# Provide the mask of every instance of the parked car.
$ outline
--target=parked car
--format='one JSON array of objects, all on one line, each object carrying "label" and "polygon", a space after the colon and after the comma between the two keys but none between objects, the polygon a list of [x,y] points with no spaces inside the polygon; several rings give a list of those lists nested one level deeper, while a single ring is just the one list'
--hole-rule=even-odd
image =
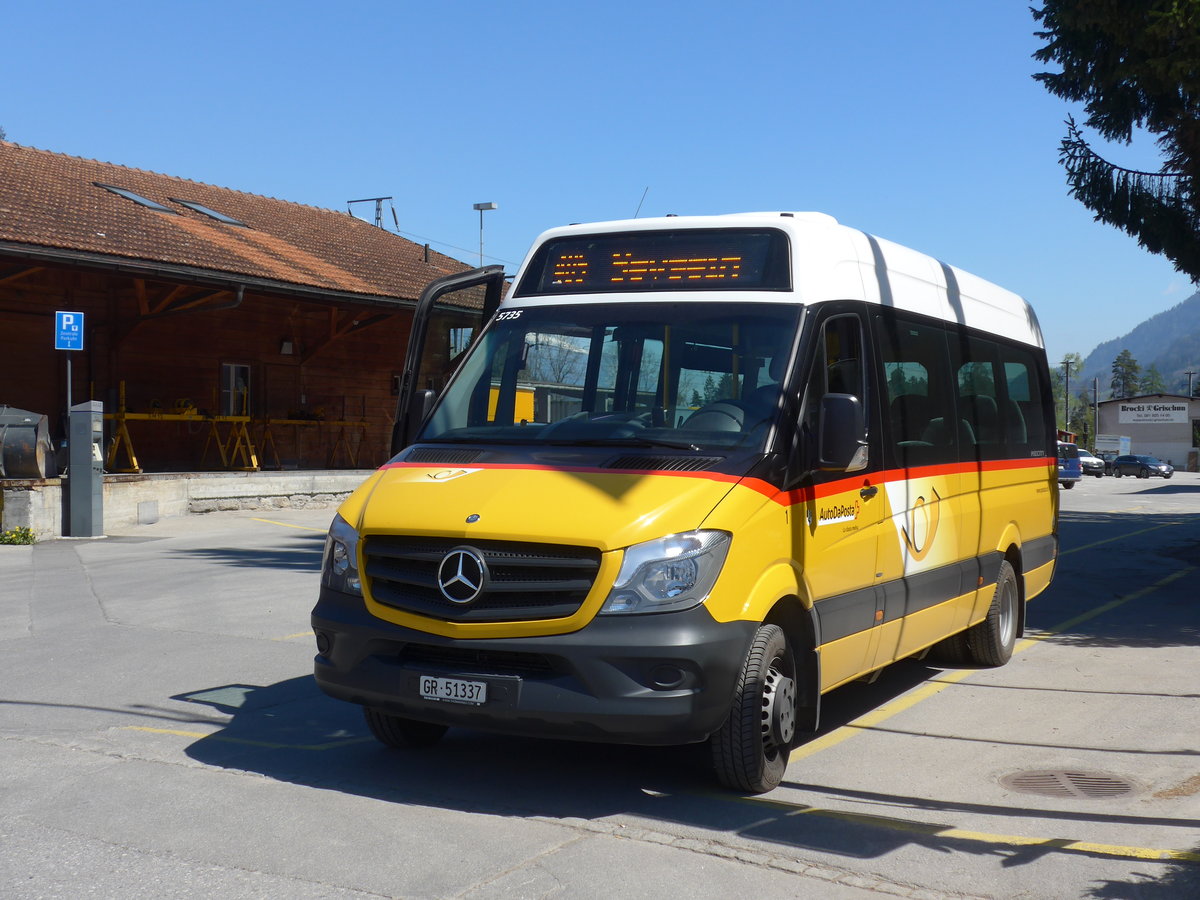
[{"label": "parked car", "polygon": [[1113,463],[1120,454],[1116,451],[1108,450],[1101,450],[1097,455],[1104,461],[1104,474],[1109,475],[1113,474]]},{"label": "parked car", "polygon": [[1060,486],[1065,489],[1071,489],[1082,478],[1082,470],[1079,458],[1079,452],[1076,444],[1059,441],[1058,446],[1058,478]]},{"label": "parked car", "polygon": [[1123,455],[1117,457],[1112,465],[1114,475],[1118,477],[1125,475],[1133,475],[1140,478],[1157,477],[1170,478],[1175,470],[1169,463],[1164,463],[1152,456],[1142,455]]},{"label": "parked car", "polygon": [[1104,460],[1081,448],[1078,453],[1083,475],[1089,475],[1097,477],[1104,477],[1106,467]]}]

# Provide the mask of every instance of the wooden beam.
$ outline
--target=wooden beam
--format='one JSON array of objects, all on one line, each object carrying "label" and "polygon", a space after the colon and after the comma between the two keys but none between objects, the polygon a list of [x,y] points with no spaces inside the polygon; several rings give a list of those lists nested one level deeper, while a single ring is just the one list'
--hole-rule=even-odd
[{"label": "wooden beam", "polygon": [[44,267],[18,267],[0,272],[0,284],[10,283],[30,275],[43,271]]},{"label": "wooden beam", "polygon": [[188,290],[188,286],[184,285],[177,285],[166,293],[161,299],[157,300],[154,308],[143,315],[157,315],[167,310],[173,301]]},{"label": "wooden beam", "polygon": [[329,334],[325,339],[316,343],[303,354],[300,360],[302,366],[306,364],[327,347],[349,334],[393,318],[396,313],[384,313],[366,314],[356,311],[340,314],[336,308],[331,308],[329,314]]}]

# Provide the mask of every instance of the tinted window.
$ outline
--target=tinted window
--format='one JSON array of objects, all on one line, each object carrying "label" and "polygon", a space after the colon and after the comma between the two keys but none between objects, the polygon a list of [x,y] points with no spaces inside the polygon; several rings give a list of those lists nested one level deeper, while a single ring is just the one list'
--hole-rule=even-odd
[{"label": "tinted window", "polygon": [[884,410],[891,464],[902,467],[1047,455],[1047,378],[1037,350],[969,332],[956,326],[885,310],[876,317],[876,330],[886,394]]},{"label": "tinted window", "polygon": [[892,313],[882,313],[876,317],[876,334],[884,380],[883,410],[886,430],[885,441],[891,467],[908,467],[956,462],[958,458],[955,432],[949,404],[949,366],[944,328],[939,325]]}]

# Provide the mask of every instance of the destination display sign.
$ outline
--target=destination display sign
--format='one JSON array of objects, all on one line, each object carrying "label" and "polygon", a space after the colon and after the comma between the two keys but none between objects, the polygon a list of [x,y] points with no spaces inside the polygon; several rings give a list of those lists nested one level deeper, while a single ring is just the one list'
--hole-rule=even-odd
[{"label": "destination display sign", "polygon": [[674,231],[652,231],[594,235],[551,240],[541,247],[516,293],[520,296],[571,293],[696,290],[787,290],[791,288],[787,237],[782,231],[741,229],[690,229]]}]

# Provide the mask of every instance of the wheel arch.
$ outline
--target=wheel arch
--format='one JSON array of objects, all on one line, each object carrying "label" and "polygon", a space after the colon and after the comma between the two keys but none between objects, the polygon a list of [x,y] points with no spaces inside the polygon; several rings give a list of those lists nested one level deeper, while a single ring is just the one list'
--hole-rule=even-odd
[{"label": "wheel arch", "polygon": [[1011,566],[1015,575],[1018,594],[1016,635],[1019,639],[1024,636],[1026,620],[1026,588],[1024,574],[1023,558],[1019,544],[1014,542],[1009,544],[1003,551],[1004,558]]},{"label": "wheel arch", "polygon": [[819,624],[814,610],[796,595],[789,595],[781,598],[773,605],[763,620],[763,624],[774,624],[782,629],[790,645],[795,662],[798,678],[796,702],[796,733],[815,731],[819,725],[820,703],[820,683]]},{"label": "wheel arch", "polygon": [[1016,577],[1018,596],[1018,609],[1017,638],[1023,636],[1026,618],[1025,614],[1027,593],[1025,585],[1021,531],[1016,521],[1010,521],[1003,529],[995,546],[995,551],[1010,564]]}]

